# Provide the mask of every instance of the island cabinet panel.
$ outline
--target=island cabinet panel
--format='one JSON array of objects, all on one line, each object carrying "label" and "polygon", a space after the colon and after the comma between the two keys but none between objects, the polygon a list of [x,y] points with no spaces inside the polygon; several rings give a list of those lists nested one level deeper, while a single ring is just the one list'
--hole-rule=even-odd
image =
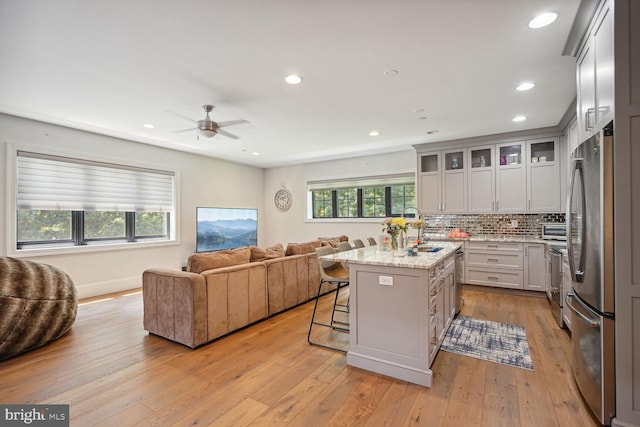
[{"label": "island cabinet panel", "polygon": [[415,256],[408,256],[403,252],[380,251],[377,247],[366,247],[325,255],[321,259],[348,263],[350,304],[348,365],[428,387],[432,386],[432,372],[430,368],[455,313],[452,307],[452,298],[455,304],[455,296],[449,295],[456,290],[450,283],[454,281],[456,252],[462,244],[456,242],[429,242],[440,247],[438,252],[420,252]]},{"label": "island cabinet panel", "polygon": [[350,341],[347,364],[414,383],[430,387],[431,383],[429,332],[429,270],[368,265],[350,264]]},{"label": "island cabinet panel", "polygon": [[[420,277],[396,273],[382,275],[392,279],[392,284],[381,285],[379,280],[381,273],[368,271],[357,271],[356,291],[351,297],[351,304],[355,303],[358,307],[357,316],[357,329],[351,339],[355,339],[355,343],[351,342],[351,348],[358,346],[364,346],[389,355],[393,355],[396,361],[402,363],[419,364],[418,360],[425,355],[426,349],[413,339],[416,333],[421,333],[421,306],[425,307],[419,299],[427,297],[420,293]],[[368,289],[359,292],[363,286]],[[426,328],[422,332],[426,334]]]}]

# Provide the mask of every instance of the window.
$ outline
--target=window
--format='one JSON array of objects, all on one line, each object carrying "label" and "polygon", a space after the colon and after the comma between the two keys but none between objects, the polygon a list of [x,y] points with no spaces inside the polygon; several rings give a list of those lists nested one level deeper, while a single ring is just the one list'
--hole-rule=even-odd
[{"label": "window", "polygon": [[358,217],[358,189],[354,188],[350,188],[346,189],[342,189],[336,190],[337,212],[337,217]]},{"label": "window", "polygon": [[171,216],[174,211],[174,173],[53,156],[19,151],[17,159],[17,249],[32,247],[80,246],[100,243],[133,242],[145,239],[169,239],[171,234]]},{"label": "window", "polygon": [[[311,199],[313,218],[381,218],[391,216],[401,216],[406,208],[416,206],[415,187],[413,175],[401,175],[397,176],[358,179],[339,181],[332,181],[312,182],[308,183],[308,189],[311,194]],[[416,213],[412,212],[406,216],[412,216]]]}]

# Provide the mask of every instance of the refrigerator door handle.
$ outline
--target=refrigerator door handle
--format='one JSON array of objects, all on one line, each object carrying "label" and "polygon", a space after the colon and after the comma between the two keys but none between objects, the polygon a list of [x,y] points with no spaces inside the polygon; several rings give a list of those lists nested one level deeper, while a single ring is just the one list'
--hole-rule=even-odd
[{"label": "refrigerator door handle", "polygon": [[[593,328],[599,328],[601,324],[599,320],[590,319],[579,311],[572,305],[571,301],[573,298],[573,293],[567,293],[565,300],[566,305],[571,309],[571,311],[579,317],[586,323]],[[578,303],[584,306],[578,299]]]},{"label": "refrigerator door handle", "polygon": [[569,194],[567,198],[566,215],[567,229],[567,247],[569,262],[571,276],[577,282],[583,282],[585,255],[585,251],[583,247],[580,248],[580,259],[577,267],[575,263],[573,241],[573,237],[572,204],[574,192],[576,191],[576,173],[580,176],[581,208],[581,234],[580,238],[581,244],[584,244],[586,231],[585,196],[583,165],[584,159],[580,158],[575,158],[572,163],[573,164]]}]

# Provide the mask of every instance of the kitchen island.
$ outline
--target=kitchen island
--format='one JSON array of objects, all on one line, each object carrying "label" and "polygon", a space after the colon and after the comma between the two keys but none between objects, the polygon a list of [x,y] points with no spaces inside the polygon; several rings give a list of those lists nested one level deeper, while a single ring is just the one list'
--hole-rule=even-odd
[{"label": "kitchen island", "polygon": [[456,312],[457,298],[455,275],[455,251],[463,245],[459,242],[432,242],[429,247],[441,248],[436,252],[421,252],[416,256],[400,256],[393,252],[384,252],[378,247],[367,247],[321,257],[348,263],[350,282],[350,343],[346,364],[428,387],[432,385],[432,374],[430,367],[444,338],[447,329]]}]

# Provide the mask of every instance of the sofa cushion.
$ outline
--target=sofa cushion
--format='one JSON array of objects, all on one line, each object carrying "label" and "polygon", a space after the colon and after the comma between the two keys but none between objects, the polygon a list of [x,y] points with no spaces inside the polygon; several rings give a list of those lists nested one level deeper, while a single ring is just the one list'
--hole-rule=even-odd
[{"label": "sofa cushion", "polygon": [[251,251],[249,247],[242,247],[236,249],[224,250],[208,253],[193,254],[188,258],[187,269],[189,272],[200,273],[207,270],[218,268],[250,263]]},{"label": "sofa cushion", "polygon": [[321,246],[321,241],[313,241],[302,243],[289,243],[286,250],[285,255],[287,256],[304,254],[311,253],[315,253],[315,249]]},{"label": "sofa cushion", "polygon": [[252,262],[258,262],[270,259],[280,258],[285,256],[283,244],[279,243],[275,245],[267,248],[260,248],[256,246],[251,246],[250,249],[251,253],[250,260]]},{"label": "sofa cushion", "polygon": [[332,238],[334,239],[330,239],[322,240],[321,243],[322,246],[330,246],[334,248],[338,248],[338,243],[340,243],[340,240],[337,238]]},{"label": "sofa cushion", "polygon": [[341,236],[325,237],[318,237],[317,241],[318,240],[323,241],[327,241],[336,239],[339,241],[349,241],[349,240],[348,236],[344,235],[339,235]]}]

